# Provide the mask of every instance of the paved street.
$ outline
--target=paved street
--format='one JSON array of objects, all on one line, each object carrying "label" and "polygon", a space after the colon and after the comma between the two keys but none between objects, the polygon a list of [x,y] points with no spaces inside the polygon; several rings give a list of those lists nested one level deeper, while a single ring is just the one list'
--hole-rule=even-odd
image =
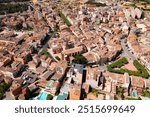
[{"label": "paved street", "polygon": [[125,54],[124,53],[125,57],[126,57],[130,60],[136,60],[136,59],[132,53],[130,52],[126,46],[127,45],[122,39],[121,44],[121,45]]}]

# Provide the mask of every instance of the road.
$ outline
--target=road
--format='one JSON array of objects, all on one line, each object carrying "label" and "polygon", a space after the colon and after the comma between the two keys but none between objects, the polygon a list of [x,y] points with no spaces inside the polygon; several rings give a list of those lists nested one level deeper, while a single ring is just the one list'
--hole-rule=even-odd
[{"label": "road", "polygon": [[127,45],[124,40],[121,40],[121,45],[125,54],[126,57],[130,60],[136,60],[135,56],[127,49],[129,48],[125,46]]},{"label": "road", "polygon": [[107,71],[107,65],[102,65],[104,66],[99,66],[99,70],[103,71]]},{"label": "road", "polygon": [[[39,13],[49,28],[49,33],[47,33],[47,39],[45,40],[47,40],[43,46],[42,49],[47,50],[48,44],[47,42],[49,41],[51,37],[51,32],[52,34],[53,30],[49,24],[46,18],[46,17],[43,16],[42,12],[38,11],[40,10],[35,9],[34,4],[33,6],[30,2],[29,4],[30,6]],[[54,61],[58,62],[58,61],[52,53],[53,52],[49,52],[49,53],[54,60]]]}]

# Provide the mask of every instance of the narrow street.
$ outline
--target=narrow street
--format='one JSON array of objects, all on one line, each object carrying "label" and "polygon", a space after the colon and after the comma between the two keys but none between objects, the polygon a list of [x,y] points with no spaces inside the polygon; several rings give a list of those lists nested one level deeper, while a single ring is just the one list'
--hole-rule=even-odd
[{"label": "narrow street", "polygon": [[130,52],[126,46],[127,45],[124,40],[121,40],[121,45],[125,54],[124,54],[126,58],[133,61],[134,60],[136,60],[135,56]]}]

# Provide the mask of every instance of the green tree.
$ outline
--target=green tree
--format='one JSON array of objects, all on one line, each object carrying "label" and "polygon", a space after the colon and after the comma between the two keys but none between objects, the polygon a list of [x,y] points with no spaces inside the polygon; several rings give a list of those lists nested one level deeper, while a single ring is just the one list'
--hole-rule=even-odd
[{"label": "green tree", "polygon": [[53,98],[54,97],[50,94],[49,93],[46,100],[52,100]]},{"label": "green tree", "polygon": [[86,58],[82,55],[78,55],[74,57],[75,59],[74,58],[73,63],[80,64],[84,64],[84,65],[88,63]]},{"label": "green tree", "polygon": [[61,17],[68,27],[70,27],[72,25],[68,19],[66,17],[60,10],[59,13],[60,17]]},{"label": "green tree", "polygon": [[0,99],[2,99],[6,91],[9,89],[10,85],[11,84],[8,84],[4,82],[5,83],[0,84]]}]

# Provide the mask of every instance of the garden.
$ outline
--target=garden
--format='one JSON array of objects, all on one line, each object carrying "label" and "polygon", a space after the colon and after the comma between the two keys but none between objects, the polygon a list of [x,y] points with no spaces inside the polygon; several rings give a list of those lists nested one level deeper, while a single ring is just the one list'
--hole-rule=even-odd
[{"label": "garden", "polygon": [[149,73],[148,72],[144,67],[145,66],[143,66],[136,60],[133,61],[133,65],[136,67],[137,71],[134,71],[126,69],[120,68],[122,67],[129,62],[128,61],[127,59],[123,57],[124,58],[122,58],[111,64],[107,66],[107,70],[111,72],[121,74],[128,73],[130,75],[137,76],[145,78],[148,78],[149,77]]},{"label": "garden", "polygon": [[68,27],[70,27],[72,25],[68,19],[66,17],[60,10],[59,13],[60,16]]}]

